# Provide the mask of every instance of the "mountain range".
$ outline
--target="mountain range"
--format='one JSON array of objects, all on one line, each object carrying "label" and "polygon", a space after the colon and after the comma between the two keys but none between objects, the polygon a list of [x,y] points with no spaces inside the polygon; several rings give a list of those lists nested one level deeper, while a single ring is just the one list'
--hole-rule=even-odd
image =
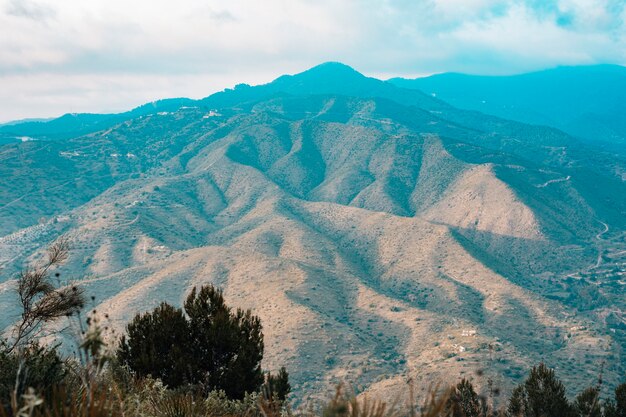
[{"label": "mountain range", "polygon": [[[445,75],[415,80],[377,80],[339,63],[328,63],[260,86],[239,85],[199,100],[173,99],[154,102],[120,114],[70,114],[57,119],[0,126],[0,263],[3,273],[0,288],[0,327],[8,328],[17,313],[10,278],[29,261],[34,262],[50,242],[63,234],[72,241],[72,251],[62,276],[83,286],[119,332],[137,311],[147,311],[163,300],[178,305],[193,286],[211,282],[223,288],[228,304],[253,309],[262,319],[266,341],[265,368],[288,367],[296,393],[315,396],[342,379],[353,383],[356,390],[377,393],[397,392],[409,377],[432,383],[470,376],[484,390],[490,380],[509,391],[531,365],[546,360],[574,390],[593,383],[601,366],[607,387],[616,382],[626,370],[626,301],[623,296],[626,268],[626,154],[618,112],[626,90],[607,76],[595,78],[597,95],[588,73],[623,74],[623,69],[608,67],[558,70],[507,79]],[[586,122],[569,123],[589,113],[606,128],[600,139],[586,132]],[[552,77],[564,77],[563,89],[581,87],[575,96],[544,89]],[[558,105],[584,96],[593,101],[588,107]],[[533,90],[555,98],[551,104]]]},{"label": "mountain range", "polygon": [[606,145],[626,143],[626,99],[623,94],[626,89],[626,68],[618,65],[598,65],[594,66],[563,67],[531,73],[512,76],[475,76],[463,74],[447,73],[410,80],[399,78],[388,80],[399,87],[418,89],[441,99],[460,108],[475,110],[488,114],[525,123],[545,125],[558,128],[574,136],[598,142],[603,141]]}]

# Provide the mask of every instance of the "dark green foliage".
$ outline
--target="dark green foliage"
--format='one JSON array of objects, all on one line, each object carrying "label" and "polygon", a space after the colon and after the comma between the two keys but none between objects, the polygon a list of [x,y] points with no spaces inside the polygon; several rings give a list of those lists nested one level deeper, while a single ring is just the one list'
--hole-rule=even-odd
[{"label": "dark green foliage", "polygon": [[447,407],[450,412],[450,417],[478,417],[484,415],[483,408],[478,395],[475,391],[470,381],[463,378],[452,390],[448,399]]},{"label": "dark green foliage", "polygon": [[617,417],[617,411],[616,407],[615,402],[610,399],[606,401],[605,401],[603,409],[603,417]]},{"label": "dark green foliage", "polygon": [[509,404],[507,408],[507,415],[510,417],[517,417],[524,416],[525,412],[525,408],[528,402],[526,392],[522,384],[514,389],[511,396],[509,400]]},{"label": "dark green foliage", "polygon": [[571,417],[574,412],[565,395],[565,388],[561,382],[557,379],[553,370],[542,363],[532,368],[529,376],[524,383],[516,388],[513,392],[507,411],[509,416],[540,417],[544,416],[551,417]]},{"label": "dark green foliage", "polygon": [[122,337],[117,354],[119,361],[127,366],[139,376],[143,377],[150,376],[161,379],[166,386],[177,387],[192,381],[194,364],[194,358],[189,355],[191,339],[189,324],[181,309],[177,309],[165,303],[163,303],[152,312],[135,316],[132,322],[127,325],[127,336]]},{"label": "dark green foliage", "polygon": [[574,402],[573,407],[577,415],[581,417],[602,417],[602,412],[599,394],[599,389],[596,387],[590,387],[581,392],[576,398]]},{"label": "dark green foliage", "polygon": [[619,385],[615,390],[615,411],[616,417],[626,417],[626,383]]},{"label": "dark green foliage", "polygon": [[234,312],[226,305],[221,291],[212,286],[203,286],[200,291],[192,290],[185,303],[186,318],[181,310],[164,303],[152,312],[137,316],[127,327],[127,336],[122,338],[118,351],[118,359],[138,375],[159,378],[167,385],[173,388],[188,384],[202,385],[206,391],[223,390],[229,398],[242,399],[246,393],[258,392],[263,382],[261,366],[264,346],[260,319],[249,311],[239,309]]},{"label": "dark green foliage", "polygon": [[208,390],[224,390],[230,398],[242,399],[246,393],[257,392],[263,383],[263,376],[261,368],[264,347],[261,322],[257,316],[253,316],[250,310],[246,311],[238,309],[234,312],[225,304],[222,292],[210,285],[201,287],[199,292],[194,288],[185,303],[185,311],[189,318],[192,337],[192,348],[190,355],[196,360],[195,381],[204,383]]},{"label": "dark green foliage", "polygon": [[281,367],[277,375],[273,375],[270,373],[267,374],[266,380],[263,386],[263,391],[266,398],[270,400],[276,400],[280,402],[284,402],[291,391],[291,386],[289,382],[289,375],[285,367]]},{"label": "dark green foliage", "polygon": [[48,397],[53,386],[61,384],[66,374],[64,365],[55,348],[45,348],[33,343],[18,350],[8,351],[4,345],[0,345],[0,404],[6,405],[10,403],[14,390],[18,399],[23,395],[27,388],[33,388],[41,395]]}]

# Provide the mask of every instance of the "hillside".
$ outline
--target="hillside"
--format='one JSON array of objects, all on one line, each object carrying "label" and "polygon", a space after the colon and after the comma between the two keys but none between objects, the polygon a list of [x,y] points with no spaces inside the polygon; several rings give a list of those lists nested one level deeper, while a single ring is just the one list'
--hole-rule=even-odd
[{"label": "hillside", "polygon": [[[107,312],[118,330],[138,311],[148,310],[163,300],[179,304],[190,288],[209,281],[223,287],[229,304],[253,309],[263,320],[267,349],[266,368],[287,365],[298,393],[320,393],[340,378],[353,382],[359,389],[382,392],[396,388],[411,374],[425,382],[487,370],[476,383],[483,386],[490,377],[507,390],[531,365],[543,360],[564,370],[563,377],[577,391],[604,362],[605,379],[610,386],[625,372],[623,278],[626,260],[624,154],[602,150],[551,128],[523,124],[456,108],[426,94],[365,77],[347,66],[331,63],[257,87],[243,86],[173,108],[127,116],[111,126],[90,125],[74,137],[44,140],[46,123],[37,126],[41,139],[24,125],[22,133],[36,139],[0,146],[2,189],[0,196],[0,257],[5,282],[0,285],[0,307],[12,312],[9,276],[58,236],[69,235],[73,248],[65,273],[95,294],[98,310]],[[0,318],[3,328],[11,323],[11,313]]]}]

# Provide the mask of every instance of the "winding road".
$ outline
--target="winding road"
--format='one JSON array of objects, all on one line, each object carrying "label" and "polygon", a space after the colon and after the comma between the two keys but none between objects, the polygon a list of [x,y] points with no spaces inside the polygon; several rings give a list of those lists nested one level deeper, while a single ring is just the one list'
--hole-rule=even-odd
[{"label": "winding road", "polygon": [[542,184],[536,185],[537,188],[542,188],[546,187],[551,184],[561,182],[565,182],[570,180],[571,178],[571,176],[566,176],[568,177],[549,180]]},{"label": "winding road", "polygon": [[[602,263],[602,249],[598,244],[598,255],[595,263],[586,269],[582,271],[580,271],[566,275],[565,277],[568,278],[581,279],[577,275],[581,272],[587,272],[591,271],[600,267]],[[601,242],[601,241],[605,240],[601,237],[604,235],[610,230],[608,224],[598,219],[596,219],[599,223],[603,225],[604,229],[595,236],[595,239]]]}]

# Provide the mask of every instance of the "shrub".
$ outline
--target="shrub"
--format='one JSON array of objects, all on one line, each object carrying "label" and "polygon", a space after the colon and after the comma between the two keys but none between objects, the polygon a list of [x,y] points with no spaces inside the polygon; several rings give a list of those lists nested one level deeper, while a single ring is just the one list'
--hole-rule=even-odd
[{"label": "shrub", "polygon": [[95,385],[88,388],[72,391],[63,386],[55,387],[52,392],[51,398],[38,404],[28,413],[18,413],[19,417],[29,416],[36,417],[120,417],[124,416],[122,400],[108,386],[100,385]]},{"label": "shrub", "polygon": [[52,387],[62,383],[66,373],[63,362],[54,348],[44,348],[32,342],[27,346],[18,350],[9,351],[4,346],[0,346],[0,403],[6,406],[10,404],[14,394],[16,399],[20,399],[29,388],[35,389],[37,393],[49,397]]},{"label": "shrub", "polygon": [[203,386],[205,392],[223,390],[229,398],[242,399],[246,393],[258,392],[263,382],[261,364],[264,346],[260,319],[249,311],[238,309],[234,312],[225,304],[222,292],[212,286],[202,286],[199,292],[194,288],[185,302],[185,313],[163,302],[154,312],[136,316],[127,327],[127,335],[121,339],[117,354],[119,361],[141,377],[150,376],[161,379],[168,386],[174,388],[187,384],[197,384]]},{"label": "shrub", "polygon": [[235,400],[229,399],[224,391],[211,391],[208,395],[205,401],[206,407],[209,416],[217,417],[252,416],[256,414],[259,401],[258,395],[254,393],[245,395],[242,400]]},{"label": "shrub", "polygon": [[157,416],[162,417],[192,417],[205,416],[208,414],[205,402],[201,399],[197,399],[193,395],[174,392],[169,392],[164,397],[157,400],[153,400],[152,405],[152,413]]}]

